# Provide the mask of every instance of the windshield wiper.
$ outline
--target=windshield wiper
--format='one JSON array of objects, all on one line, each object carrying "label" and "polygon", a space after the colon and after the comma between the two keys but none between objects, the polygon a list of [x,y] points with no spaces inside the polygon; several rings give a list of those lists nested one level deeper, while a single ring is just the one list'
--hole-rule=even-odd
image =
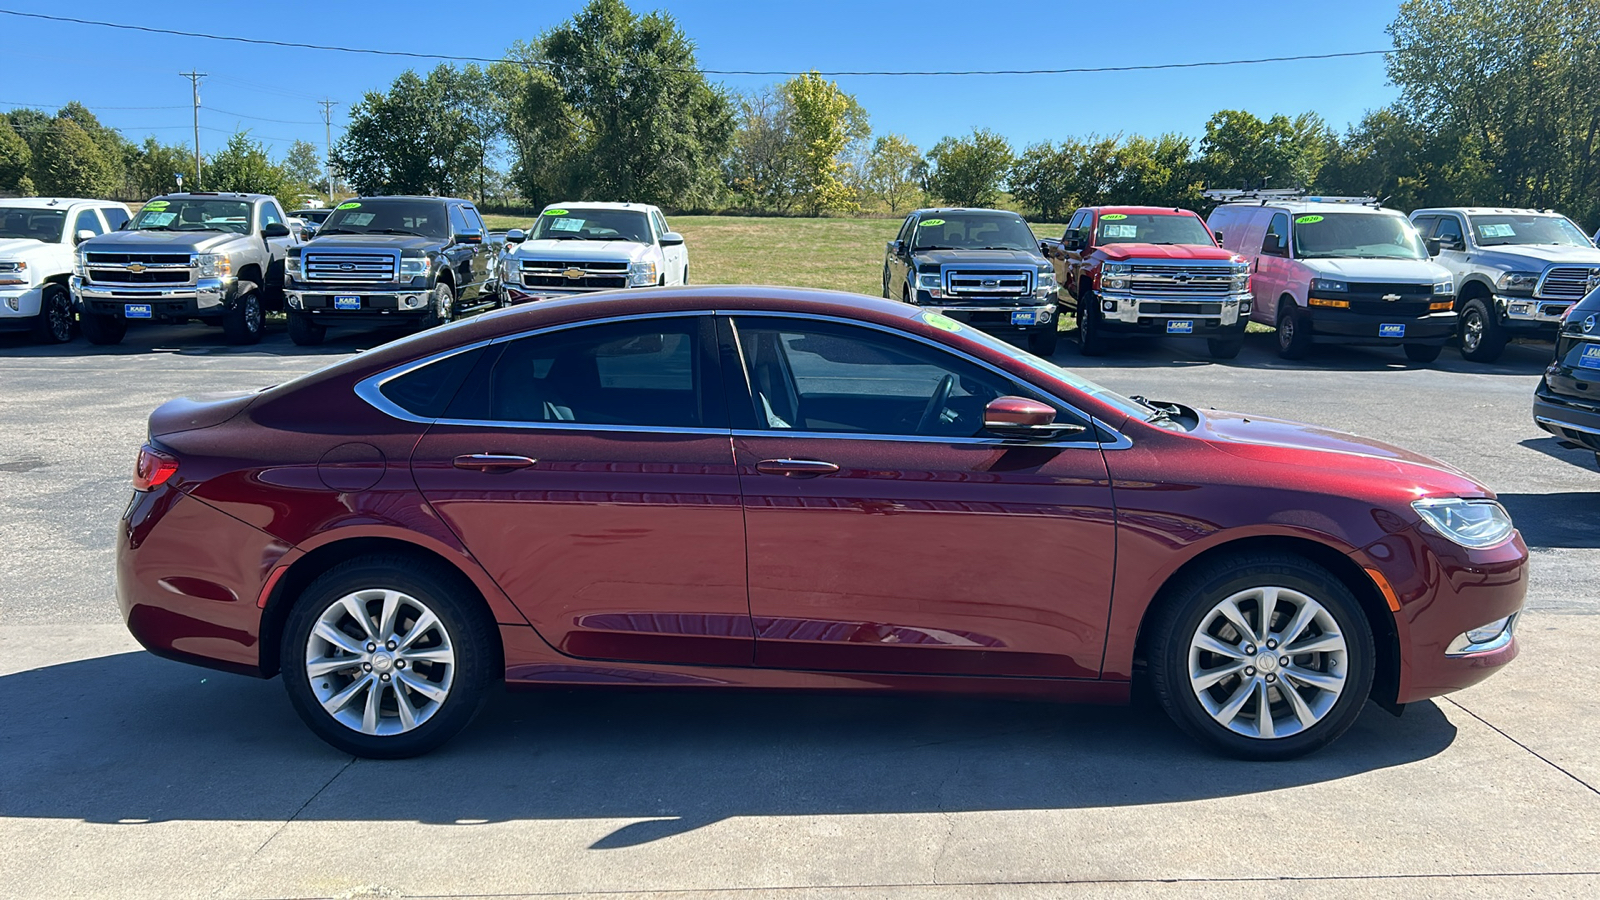
[{"label": "windshield wiper", "polygon": [[323,228],[318,231],[318,235],[341,234],[357,234],[362,233],[350,229],[340,228]]},{"label": "windshield wiper", "polygon": [[421,237],[427,237],[429,236],[418,232],[402,229],[384,228],[386,229],[377,229],[367,232],[370,233],[414,236]]},{"label": "windshield wiper", "polygon": [[134,230],[167,231],[175,231],[175,229],[169,225],[161,225],[159,226],[136,226]]}]

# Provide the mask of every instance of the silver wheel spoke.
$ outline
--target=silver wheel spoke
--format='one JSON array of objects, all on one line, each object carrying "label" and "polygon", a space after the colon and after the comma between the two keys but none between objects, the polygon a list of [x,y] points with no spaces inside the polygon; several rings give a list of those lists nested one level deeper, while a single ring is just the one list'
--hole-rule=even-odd
[{"label": "silver wheel spoke", "polygon": [[1255,644],[1260,643],[1260,639],[1249,624],[1234,599],[1230,598],[1223,603],[1217,611],[1249,642]]},{"label": "silver wheel spoke", "polygon": [[1281,645],[1287,645],[1291,643],[1301,634],[1314,618],[1317,610],[1309,604],[1302,604],[1297,609],[1291,621],[1287,624],[1278,638]]},{"label": "silver wheel spoke", "polygon": [[370,676],[364,676],[353,681],[346,687],[322,702],[323,708],[331,714],[338,713],[348,706],[353,698],[372,680]]},{"label": "silver wheel spoke", "polygon": [[[327,604],[307,636],[302,667],[313,696],[331,718],[354,732],[384,739],[411,731],[427,723],[448,702],[456,671],[456,656],[447,626],[427,604],[401,590],[376,585],[353,591]],[[351,637],[349,619],[358,621],[366,637]],[[414,616],[415,621],[403,636],[396,633],[406,619]],[[425,674],[414,671],[415,665],[426,665]]]},{"label": "silver wheel spoke", "polygon": [[365,652],[363,646],[355,639],[340,631],[331,624],[324,620],[315,626],[313,634],[327,642],[349,653],[359,656]]},{"label": "silver wheel spoke", "polygon": [[314,679],[346,669],[358,669],[361,661],[359,658],[345,657],[343,658],[327,658],[308,661],[306,667],[308,675]]},{"label": "silver wheel spoke", "polygon": [[1265,681],[1260,681],[1257,686],[1258,692],[1257,732],[1259,737],[1270,739],[1276,736],[1270,705],[1269,695],[1270,687]]},{"label": "silver wheel spoke", "polygon": [[381,612],[376,634],[381,639],[387,639],[393,636],[398,612],[400,607],[400,596],[396,591],[386,590],[383,598]]},{"label": "silver wheel spoke", "polygon": [[1308,639],[1300,643],[1285,646],[1281,651],[1289,655],[1298,655],[1307,653],[1324,652],[1343,650],[1345,646],[1342,636],[1336,633],[1325,633]]},{"label": "silver wheel spoke", "polygon": [[1239,647],[1228,644],[1209,634],[1201,634],[1196,637],[1193,643],[1195,648],[1238,660],[1243,660],[1247,658],[1247,654]]},{"label": "silver wheel spoke", "polygon": [[1279,595],[1279,589],[1275,587],[1262,588],[1262,594],[1258,604],[1258,612],[1259,628],[1257,634],[1260,639],[1257,643],[1263,643],[1271,633],[1271,619],[1276,607]]},{"label": "silver wheel spoke", "polygon": [[1237,716],[1243,706],[1253,694],[1255,685],[1253,681],[1244,681],[1236,688],[1234,693],[1224,705],[1215,713],[1215,717],[1221,722],[1225,724],[1231,723]]},{"label": "silver wheel spoke", "polygon": [[1284,671],[1284,676],[1301,683],[1327,691],[1340,691],[1345,680],[1339,676],[1316,672],[1298,667],[1291,666]]},{"label": "silver wheel spoke", "polygon": [[425,662],[452,663],[454,659],[453,651],[448,648],[431,648],[426,650],[408,651],[403,654],[403,658],[412,663]]},{"label": "silver wheel spoke", "polygon": [[1285,680],[1280,684],[1279,693],[1284,696],[1291,707],[1298,721],[1302,727],[1309,727],[1317,722],[1317,716],[1307,705],[1296,689]]},{"label": "silver wheel spoke", "polygon": [[1234,675],[1240,673],[1245,667],[1245,662],[1241,660],[1230,665],[1191,674],[1191,681],[1197,691],[1204,691]]},{"label": "silver wheel spoke", "polygon": [[408,731],[415,727],[418,723],[415,709],[408,695],[408,691],[398,686],[394,691],[399,717],[402,729]]},{"label": "silver wheel spoke", "polygon": [[363,603],[353,596],[348,596],[342,599],[341,604],[348,614],[358,622],[369,639],[376,637],[370,617]]},{"label": "silver wheel spoke", "polygon": [[413,644],[439,623],[438,618],[429,610],[424,609],[411,629],[399,643],[399,649],[404,652]]},{"label": "silver wheel spoke", "polygon": [[384,687],[384,683],[368,678],[369,688],[361,725],[361,730],[367,734],[377,734],[381,711],[381,703]]},{"label": "silver wheel spoke", "polygon": [[408,672],[401,672],[397,678],[401,683],[432,701],[440,703],[447,697],[448,691],[429,681],[414,676]]}]

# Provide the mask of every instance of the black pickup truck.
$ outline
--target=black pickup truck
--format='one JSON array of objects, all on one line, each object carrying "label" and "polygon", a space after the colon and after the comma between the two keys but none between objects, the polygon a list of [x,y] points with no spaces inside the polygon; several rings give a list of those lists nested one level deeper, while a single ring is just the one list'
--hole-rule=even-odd
[{"label": "black pickup truck", "polygon": [[883,297],[938,309],[945,315],[1000,337],[1026,337],[1029,351],[1045,357],[1054,353],[1058,343],[1055,271],[1025,219],[1015,213],[986,209],[938,208],[910,212],[895,239],[887,244],[883,275]]},{"label": "black pickup truck", "polygon": [[360,198],[337,205],[311,242],[291,250],[286,265],[285,287],[290,338],[299,346],[321,343],[329,325],[412,322],[421,328],[433,327],[463,315],[501,306],[498,286],[492,281],[498,249],[489,239],[482,219],[469,201],[452,198],[402,196]]}]

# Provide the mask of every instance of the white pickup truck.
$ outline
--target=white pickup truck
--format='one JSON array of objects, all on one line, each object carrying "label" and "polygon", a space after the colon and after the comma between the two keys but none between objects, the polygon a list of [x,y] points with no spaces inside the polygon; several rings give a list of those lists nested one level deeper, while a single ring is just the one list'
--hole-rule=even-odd
[{"label": "white pickup truck", "polygon": [[77,245],[86,239],[118,229],[132,217],[127,206],[115,202],[68,198],[0,199],[0,331],[29,331],[37,342],[58,343],[69,341],[75,332],[74,311],[69,287]]},{"label": "white pickup truck", "polygon": [[687,284],[689,260],[683,237],[669,229],[660,208],[643,204],[586,202],[552,204],[544,209],[530,231],[512,230],[506,234],[506,249],[499,261],[499,280],[505,302],[512,304],[612,289]]}]

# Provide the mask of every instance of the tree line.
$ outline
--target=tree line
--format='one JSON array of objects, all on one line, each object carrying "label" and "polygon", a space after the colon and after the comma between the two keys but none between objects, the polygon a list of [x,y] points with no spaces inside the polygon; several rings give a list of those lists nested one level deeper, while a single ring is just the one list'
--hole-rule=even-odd
[{"label": "tree line", "polygon": [[[1467,204],[1554,207],[1590,225],[1600,221],[1600,16],[1600,5],[1586,0],[1403,0],[1389,29],[1396,48],[1386,65],[1400,98],[1339,133],[1314,113],[1263,116],[1227,109],[1210,116],[1201,135],[1081,135],[1019,147],[990,130],[947,136],[924,150],[903,135],[874,133],[867,110],[838,84],[812,72],[756,91],[734,92],[707,80],[697,67],[693,42],[667,13],[634,14],[622,0],[592,0],[581,12],[537,38],[512,45],[503,62],[403,73],[385,90],[368,92],[351,110],[349,125],[332,152],[332,164],[355,193],[420,193],[475,197],[488,207],[535,207],[559,199],[638,200],[681,211],[736,211],[783,215],[896,214],[922,204],[1009,205],[1043,221],[1058,221],[1078,206],[1111,203],[1201,207],[1204,188],[1298,186],[1317,193],[1372,194],[1399,208]],[[187,149],[148,141],[133,146],[74,103],[50,117],[36,110],[13,110],[0,134],[0,190],[106,194],[166,190],[173,172],[193,169]],[[282,161],[268,160],[260,144],[239,133],[205,167],[204,187],[308,192],[320,179],[322,162],[314,146],[298,141]]]}]

